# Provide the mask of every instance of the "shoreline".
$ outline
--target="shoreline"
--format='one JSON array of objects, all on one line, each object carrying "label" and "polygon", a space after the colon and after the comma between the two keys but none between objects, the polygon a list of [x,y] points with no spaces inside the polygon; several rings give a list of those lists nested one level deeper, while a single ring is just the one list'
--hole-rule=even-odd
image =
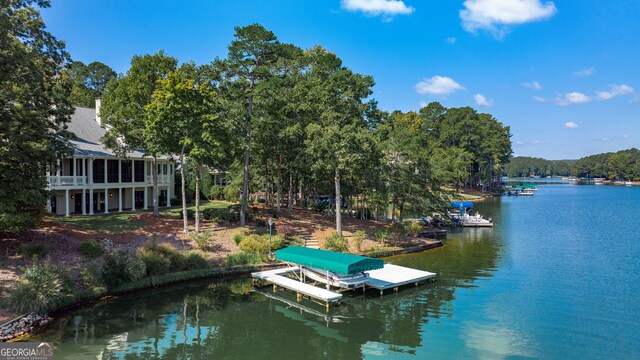
[{"label": "shoreline", "polygon": [[[228,277],[249,275],[253,272],[267,270],[282,266],[281,262],[247,266],[223,267],[183,272],[168,273],[160,276],[146,278],[125,284],[112,290],[98,293],[88,292],[81,293],[67,304],[49,311],[45,314],[24,314],[14,318],[0,325],[0,342],[10,342],[19,341],[23,338],[37,333],[44,327],[53,321],[57,315],[76,307],[127,294],[152,288],[167,286],[206,278],[219,279]],[[427,239],[429,243],[402,249],[392,250],[363,255],[369,257],[380,258],[412,253],[422,252],[444,246],[442,240],[432,239]]]}]

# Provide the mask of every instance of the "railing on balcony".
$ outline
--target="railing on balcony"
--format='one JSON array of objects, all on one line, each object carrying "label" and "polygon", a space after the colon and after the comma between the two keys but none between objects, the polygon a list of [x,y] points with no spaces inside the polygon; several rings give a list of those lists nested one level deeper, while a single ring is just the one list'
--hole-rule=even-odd
[{"label": "railing on balcony", "polygon": [[50,187],[80,186],[87,184],[87,176],[48,176],[48,182]]},{"label": "railing on balcony", "polygon": [[[171,183],[170,182],[171,178],[170,175],[157,175],[158,180],[157,180],[159,184]],[[153,184],[153,177],[150,175],[148,175],[147,178],[147,184]]]}]

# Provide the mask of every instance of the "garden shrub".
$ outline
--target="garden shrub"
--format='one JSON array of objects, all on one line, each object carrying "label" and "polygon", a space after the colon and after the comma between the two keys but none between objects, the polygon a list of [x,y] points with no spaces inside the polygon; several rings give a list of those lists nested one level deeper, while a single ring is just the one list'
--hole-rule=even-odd
[{"label": "garden shrub", "polygon": [[233,235],[233,239],[236,245],[239,245],[245,237],[246,236],[242,233],[237,233]]},{"label": "garden shrub", "polygon": [[113,288],[126,283],[144,278],[146,274],[146,265],[141,259],[131,254],[124,251],[122,251],[112,254],[107,254],[105,257],[101,275],[103,283],[109,288]]},{"label": "garden shrub", "polygon": [[274,226],[275,233],[284,237],[287,238],[296,234],[296,233],[293,228],[293,227],[287,224],[276,224],[278,225]]},{"label": "garden shrub", "polygon": [[72,297],[73,284],[69,277],[59,268],[51,264],[48,260],[41,263],[36,260],[31,266],[23,269],[23,273],[20,275],[6,301],[6,306],[10,309],[18,313],[32,312],[41,313],[53,308],[66,301]]},{"label": "garden shrub", "polygon": [[256,219],[256,226],[259,227],[263,228],[267,227],[267,222],[265,220],[261,219]]},{"label": "garden shrub", "polygon": [[79,246],[79,251],[82,256],[89,258],[96,258],[102,255],[106,251],[103,245],[99,243],[94,239],[89,239],[91,240],[82,241]]},{"label": "garden shrub", "polygon": [[412,222],[408,221],[404,223],[404,224],[406,232],[407,232],[412,235],[416,235],[420,233],[423,229],[423,225],[421,223],[417,222]]},{"label": "garden shrub", "polygon": [[[195,219],[195,211],[191,209],[187,209],[187,219],[191,220]],[[180,218],[184,218],[183,215],[184,211],[181,211],[180,214]]]},{"label": "garden shrub", "polygon": [[221,187],[216,184],[216,185],[211,186],[209,190],[208,197],[211,200],[216,200],[220,199],[223,195],[223,192]]},{"label": "garden shrub", "polygon": [[357,230],[354,234],[353,239],[353,241],[358,251],[360,251],[362,242],[365,240],[367,235],[365,231],[361,230]]},{"label": "garden shrub", "polygon": [[46,244],[42,243],[36,244],[24,244],[20,246],[20,253],[24,256],[22,257],[30,259],[36,256],[39,258],[44,258],[49,252],[49,248]]},{"label": "garden shrub", "polygon": [[224,199],[227,201],[234,202],[239,200],[240,196],[240,191],[238,187],[230,185],[228,185],[223,189]]},{"label": "garden shrub", "polygon": [[345,237],[337,233],[333,233],[333,234],[326,238],[325,241],[324,247],[326,250],[340,252],[348,252],[349,248],[348,241]]},{"label": "garden shrub", "polygon": [[229,208],[222,208],[224,209],[216,208],[207,208],[202,211],[202,216],[207,220],[221,223],[224,222],[230,222],[239,221],[239,213],[240,212],[236,213]]},{"label": "garden shrub", "polygon": [[299,246],[304,247],[305,245],[305,239],[303,236],[297,235],[299,236],[292,236],[287,239],[286,240],[286,246]]},{"label": "garden shrub", "polygon": [[189,234],[190,239],[194,241],[201,250],[205,251],[209,250],[212,245],[213,245],[212,240],[212,233],[209,231],[204,231],[200,233],[197,233],[193,232]]},{"label": "garden shrub", "polygon": [[191,252],[193,253],[189,253],[185,258],[185,261],[184,270],[196,270],[205,269],[209,267],[208,261],[202,256],[199,254],[195,253]]},{"label": "garden shrub", "polygon": [[[263,256],[269,254],[269,234],[263,235],[252,234],[248,236],[240,242],[239,247],[242,251],[249,252],[255,252]],[[271,241],[271,246],[272,252],[283,247],[285,243],[283,237],[277,235],[273,235]]]},{"label": "garden shrub", "polygon": [[266,203],[266,199],[264,198],[258,198],[257,202],[261,204],[265,204]]},{"label": "garden shrub", "polygon": [[80,270],[80,276],[82,280],[83,285],[87,288],[94,291],[98,291],[103,290],[104,284],[101,278],[100,269],[95,265],[90,265]]},{"label": "garden shrub", "polygon": [[387,234],[387,232],[383,230],[378,230],[380,231],[376,231],[375,234],[376,241],[377,241],[382,244],[384,243],[384,239],[386,238]]},{"label": "garden shrub", "polygon": [[261,262],[261,257],[258,253],[250,251],[238,251],[240,252],[233,253],[228,255],[225,260],[225,266],[249,265],[258,264]]},{"label": "garden shrub", "polygon": [[407,231],[405,225],[399,222],[395,222],[390,225],[390,226],[388,230],[388,235],[392,240],[396,241],[400,241],[404,240]]},{"label": "garden shrub", "polygon": [[147,276],[155,276],[164,274],[170,272],[171,266],[171,261],[167,258],[163,256],[159,256],[154,252],[150,250],[144,248],[139,251],[138,258],[144,262]]},{"label": "garden shrub", "polygon": [[[155,267],[152,269],[147,268],[147,274],[151,276],[172,271],[180,271],[184,268],[185,262],[184,256],[173,247],[172,245],[164,243],[157,243],[154,239],[143,246],[140,251],[141,258],[148,267],[150,264]],[[165,264],[169,264],[165,272],[164,269]],[[158,260],[156,259],[165,259],[166,262]],[[153,273],[157,271],[164,271],[159,273]],[[149,257],[153,257],[155,259],[149,259]]]}]

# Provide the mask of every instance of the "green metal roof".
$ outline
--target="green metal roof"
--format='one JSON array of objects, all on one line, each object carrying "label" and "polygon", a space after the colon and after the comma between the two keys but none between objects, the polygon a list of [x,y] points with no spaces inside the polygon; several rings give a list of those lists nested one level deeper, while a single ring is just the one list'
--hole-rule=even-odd
[{"label": "green metal roof", "polygon": [[354,274],[365,271],[379,269],[384,267],[384,262],[378,259],[343,253],[316,249],[294,246],[281,249],[275,252],[275,258],[282,261],[289,262],[305,266],[317,268],[346,275]]}]

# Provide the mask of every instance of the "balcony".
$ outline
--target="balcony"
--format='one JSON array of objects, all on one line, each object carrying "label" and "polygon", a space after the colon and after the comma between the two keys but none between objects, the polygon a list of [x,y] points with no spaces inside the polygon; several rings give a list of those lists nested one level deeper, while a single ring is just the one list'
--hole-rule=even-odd
[{"label": "balcony", "polygon": [[[166,184],[171,182],[171,177],[170,175],[166,175],[158,174],[157,177],[158,184]],[[152,185],[153,183],[153,177],[150,175],[149,174],[146,178],[147,180],[147,184]]]},{"label": "balcony", "polygon": [[87,184],[87,176],[47,176],[50,189],[51,188],[60,188],[78,186],[83,186]]}]

